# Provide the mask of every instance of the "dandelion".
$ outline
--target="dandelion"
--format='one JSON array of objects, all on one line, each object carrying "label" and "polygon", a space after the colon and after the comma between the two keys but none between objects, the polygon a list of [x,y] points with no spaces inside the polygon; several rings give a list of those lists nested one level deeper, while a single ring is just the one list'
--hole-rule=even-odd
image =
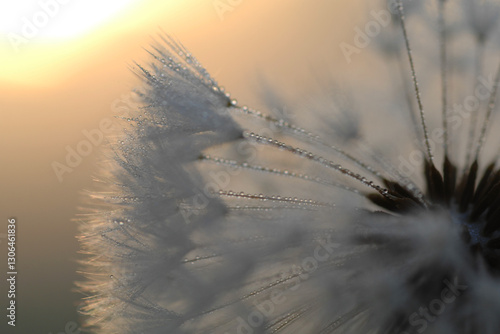
[{"label": "dandelion", "polygon": [[[87,295],[84,308],[90,327],[97,333],[461,333],[497,334],[500,330],[500,173],[497,141],[491,135],[498,103],[500,68],[490,68],[491,59],[486,56],[500,11],[498,1],[438,1],[426,18],[435,31],[439,64],[434,71],[424,71],[424,81],[431,86],[429,72],[438,77],[440,98],[436,108],[426,109],[425,87],[419,85],[420,73],[412,46],[411,31],[402,1],[397,0],[392,23],[387,33],[400,39],[380,37],[380,50],[402,70],[395,80],[399,94],[387,102],[390,117],[384,117],[385,107],[376,97],[379,87],[371,87],[374,101],[365,115],[356,98],[343,99],[337,94],[308,102],[293,113],[273,108],[267,113],[241,105],[216,82],[181,43],[167,36],[149,51],[153,60],[148,69],[138,64],[135,70],[146,86],[140,92],[144,106],[127,120],[120,140],[113,146],[101,182],[104,190],[93,195],[101,205],[81,227],[82,250],[89,255],[81,288]],[[455,102],[456,91],[470,91],[462,59],[453,57],[451,46],[467,25],[470,39],[475,46],[473,73],[474,96],[466,93]],[[376,142],[363,133],[362,121],[373,113],[386,124],[383,133],[394,131],[389,144]],[[411,125],[403,136],[393,126],[397,117],[407,117]],[[420,6],[413,4],[410,18],[421,23]],[[277,106],[280,97],[268,91],[266,99]],[[461,14],[450,19],[447,8],[459,8]],[[417,148],[412,151],[405,142],[417,137]],[[406,102],[400,107],[398,97]]]}]

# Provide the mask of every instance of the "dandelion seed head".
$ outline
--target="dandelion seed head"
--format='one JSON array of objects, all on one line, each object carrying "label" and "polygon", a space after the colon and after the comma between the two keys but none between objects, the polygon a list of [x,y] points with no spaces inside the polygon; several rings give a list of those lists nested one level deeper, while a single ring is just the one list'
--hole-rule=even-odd
[{"label": "dandelion seed head", "polygon": [[[421,59],[411,45],[404,16],[406,9],[418,20],[420,2],[397,0],[393,29],[399,29],[399,47],[382,45],[382,57],[402,72],[388,81],[399,95],[386,104],[396,110],[387,110],[369,100],[369,110],[355,98],[352,104],[336,90],[324,89],[325,98],[316,97],[294,105],[293,114],[277,107],[284,103],[277,93],[267,91],[264,97],[269,103],[269,113],[243,106],[219,85],[181,43],[165,36],[149,50],[153,62],[148,66],[137,65],[135,72],[143,81],[141,110],[127,121],[117,145],[110,147],[111,161],[102,176],[106,189],[93,197],[106,209],[95,212],[82,226],[82,248],[89,256],[81,289],[90,296],[83,309],[96,333],[415,333],[498,333],[500,329],[500,173],[496,154],[486,154],[484,147],[497,145],[489,126],[495,119],[500,70],[482,68],[490,74],[488,99],[479,103],[477,123],[465,123],[474,130],[455,129],[447,107],[456,96],[450,93],[450,57],[445,10],[450,1],[438,1],[436,20],[436,48],[440,61],[434,70],[442,98],[440,129],[447,139],[435,144],[432,108],[426,109],[426,85],[420,85]],[[484,13],[484,25],[465,11],[462,26],[469,25],[473,33],[488,38],[495,21],[484,2],[474,2]],[[386,127],[375,127],[378,132],[394,131],[390,143],[381,146],[360,128],[374,119],[386,123]],[[406,112],[409,124],[396,124],[388,115]],[[412,137],[419,140],[413,151],[400,151]],[[407,104],[395,107],[395,100],[402,97]],[[376,86],[365,97],[380,94]]]}]

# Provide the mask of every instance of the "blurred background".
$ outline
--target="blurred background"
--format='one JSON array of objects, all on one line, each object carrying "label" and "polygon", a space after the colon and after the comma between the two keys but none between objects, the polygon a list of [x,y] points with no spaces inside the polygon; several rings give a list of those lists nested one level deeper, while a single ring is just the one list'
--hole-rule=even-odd
[{"label": "blurred background", "polygon": [[77,261],[82,258],[76,238],[79,213],[84,202],[84,191],[93,189],[92,175],[97,171],[96,164],[100,157],[100,149],[105,143],[98,134],[116,114],[134,105],[128,101],[130,90],[140,84],[129,69],[133,62],[146,63],[149,59],[145,50],[161,30],[180,40],[240,103],[260,108],[263,78],[285,95],[307,94],[314,83],[316,74],[326,72],[348,72],[355,68],[347,63],[339,46],[344,40],[352,44],[354,27],[364,24],[368,10],[362,1],[252,0],[126,0],[86,1],[50,0],[28,1],[0,1],[0,219],[0,268],[6,273],[7,241],[7,218],[17,218],[17,316],[15,328],[6,326],[7,285],[4,278],[0,284],[1,333],[75,333],[82,322],[77,310],[82,295],[75,291],[74,282],[80,279]]}]

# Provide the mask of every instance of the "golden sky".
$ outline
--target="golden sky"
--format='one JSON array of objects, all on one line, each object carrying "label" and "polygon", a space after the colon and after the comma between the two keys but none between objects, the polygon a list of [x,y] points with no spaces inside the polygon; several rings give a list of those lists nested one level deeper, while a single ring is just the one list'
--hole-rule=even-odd
[{"label": "golden sky", "polygon": [[[89,0],[85,1],[65,0],[21,0],[0,5],[0,82],[36,86],[46,86],[66,79],[90,62],[109,57],[120,59],[119,54],[125,55],[132,49],[139,49],[137,44],[142,45],[149,43],[145,36],[154,35],[161,29],[175,36],[188,36],[192,39],[203,38],[203,45],[213,41],[214,47],[220,47],[220,37],[244,38],[251,34],[253,38],[273,43],[271,50],[294,39],[300,40],[304,46],[296,52],[301,53],[308,47],[307,43],[329,35],[331,41],[325,40],[326,45],[336,38],[335,33],[327,28],[338,26],[349,19],[338,10],[346,6],[337,5],[321,5],[294,0],[285,1],[279,0],[268,3],[263,1],[225,0]],[[308,14],[321,7],[331,8],[330,12],[316,13],[337,22],[328,26],[324,22],[318,22],[304,30]],[[227,40],[222,49],[241,46],[241,41]],[[296,23],[297,31],[293,31],[293,19],[302,21]],[[247,50],[253,54],[270,50]],[[273,27],[268,26],[270,17],[274,20]],[[253,43],[245,43],[247,49],[251,48]],[[280,38],[272,40],[269,35]],[[321,34],[310,34],[316,30]]]},{"label": "golden sky", "polygon": [[[304,88],[312,72],[324,71],[324,65],[342,57],[338,47],[340,40],[351,33],[340,28],[351,24],[354,11],[348,12],[350,7],[333,2],[311,2],[300,0],[253,1],[235,0],[127,0],[85,1],[87,6],[79,7],[76,0],[26,0],[7,3],[18,4],[12,14],[5,10],[11,5],[0,5],[0,19],[10,18],[0,26],[0,111],[3,120],[0,124],[0,135],[7,139],[0,141],[0,149],[15,155],[15,159],[23,159],[17,165],[33,166],[28,161],[35,153],[56,161],[65,158],[65,147],[82,139],[82,130],[95,127],[103,117],[111,116],[113,102],[139,83],[129,70],[132,61],[147,62],[148,58],[143,48],[147,48],[161,29],[182,41],[219,81],[241,102],[255,106],[259,89],[258,77],[264,77],[285,91]],[[30,26],[40,25],[32,37],[26,35]],[[103,9],[99,3],[105,2],[107,15],[99,14]],[[28,151],[35,152],[28,155],[18,155]],[[41,3],[53,5],[44,8]]]},{"label": "golden sky", "polygon": [[[0,5],[0,19],[4,19],[0,26],[3,37],[0,43],[1,81],[29,85],[49,85],[73,75],[81,63],[91,60],[92,56],[109,56],[108,47],[120,48],[124,37],[133,40],[138,34],[155,31],[161,19],[165,20],[162,28],[180,30],[188,23],[185,16],[190,15],[194,22],[201,22],[201,13],[206,10],[200,7],[203,1],[160,1],[116,0],[98,1],[43,0],[39,1],[18,1]],[[9,10],[16,11],[17,15],[8,14]]]}]

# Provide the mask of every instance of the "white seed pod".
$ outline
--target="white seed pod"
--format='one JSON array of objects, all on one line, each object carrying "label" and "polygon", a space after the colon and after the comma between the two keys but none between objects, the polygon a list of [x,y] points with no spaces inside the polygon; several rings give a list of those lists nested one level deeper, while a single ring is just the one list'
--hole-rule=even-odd
[{"label": "white seed pod", "polygon": [[[454,333],[500,333],[500,170],[496,163],[498,157],[487,150],[498,151],[498,139],[487,137],[497,105],[500,67],[484,86],[489,90],[477,135],[463,138],[447,113],[447,58],[446,39],[439,44],[442,63],[423,69],[441,83],[443,123],[430,124],[415,64],[418,60],[410,46],[403,6],[398,7],[404,52],[409,65],[407,86],[392,89],[407,99],[421,147],[406,151],[410,128],[399,124],[390,115],[403,111],[391,96],[384,105],[377,103],[384,80],[377,80],[366,94],[356,91],[361,100],[360,115],[363,124],[379,122],[377,135],[393,132],[389,146],[376,147],[376,138],[361,138],[356,117],[324,124],[346,134],[336,138],[322,134],[315,118],[332,112],[330,104],[324,103],[318,112],[308,108],[301,122],[241,106],[226,94],[182,45],[165,36],[161,46],[155,46],[150,66],[137,68],[145,86],[142,90],[143,105],[124,130],[122,143],[112,147],[112,159],[101,175],[105,190],[93,195],[98,204],[81,228],[82,249],[89,257],[83,268],[87,279],[78,286],[88,295],[83,309],[93,332],[106,334],[285,333]],[[463,150],[459,143],[469,141],[466,160],[452,152]]]}]

